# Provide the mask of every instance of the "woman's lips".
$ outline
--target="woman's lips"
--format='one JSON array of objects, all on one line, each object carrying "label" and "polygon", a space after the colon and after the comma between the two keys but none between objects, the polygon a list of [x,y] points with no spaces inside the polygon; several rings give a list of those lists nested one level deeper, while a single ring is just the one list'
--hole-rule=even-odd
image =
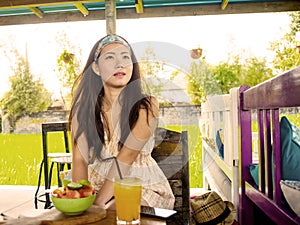
[{"label": "woman's lips", "polygon": [[113,75],[113,76],[118,77],[124,76],[127,75],[123,72],[118,72]]}]

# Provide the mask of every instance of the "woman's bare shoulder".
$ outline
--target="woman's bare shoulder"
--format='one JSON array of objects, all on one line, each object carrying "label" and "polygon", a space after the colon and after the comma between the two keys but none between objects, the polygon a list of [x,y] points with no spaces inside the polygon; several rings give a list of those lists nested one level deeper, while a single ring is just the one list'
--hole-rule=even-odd
[{"label": "woman's bare shoulder", "polygon": [[158,98],[156,98],[153,96],[149,96],[149,97],[152,107],[156,107],[159,108],[159,103],[157,99]]},{"label": "woman's bare shoulder", "polygon": [[159,108],[159,103],[157,99],[153,96],[149,96],[150,105],[152,113],[156,118],[158,116]]},{"label": "woman's bare shoulder", "polygon": [[147,118],[148,116],[148,119],[154,117],[158,117],[159,106],[159,102],[158,101],[155,97],[151,96],[147,96],[148,104],[147,110],[145,105],[142,105],[139,111],[139,117],[142,118]]}]

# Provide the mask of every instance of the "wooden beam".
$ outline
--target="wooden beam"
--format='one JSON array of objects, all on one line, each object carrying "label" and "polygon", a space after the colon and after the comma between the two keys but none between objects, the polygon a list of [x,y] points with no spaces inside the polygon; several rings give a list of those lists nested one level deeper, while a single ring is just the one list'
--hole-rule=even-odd
[{"label": "wooden beam", "polygon": [[[269,2],[265,2],[230,4],[227,6],[225,10],[221,10],[220,4],[208,5],[179,6],[169,7],[144,8],[144,13],[137,14],[135,8],[127,9],[117,9],[118,19],[134,19],[143,18],[162,17],[185,16],[217,15],[251,13],[283,12],[294,11],[300,11],[300,4],[299,0],[291,0],[293,1]],[[95,11],[90,11],[88,16],[84,16],[78,12],[67,12],[44,14],[43,19],[38,18],[34,15],[10,16],[3,16],[0,20],[0,26],[7,25],[30,24],[44,23],[67,22],[97,20],[104,20],[106,19],[104,10],[99,10]]]},{"label": "wooden beam", "polygon": [[144,13],[140,14],[126,13],[122,10],[124,13],[118,11],[118,19],[143,18],[157,17],[190,16],[213,15],[237,14],[250,13],[258,13],[277,12],[300,11],[300,0],[293,0],[291,1],[267,2],[236,3],[228,5],[225,10],[221,10],[219,4],[207,5],[180,6],[167,7],[147,8],[144,7]]},{"label": "wooden beam", "polygon": [[81,3],[77,3],[73,4],[75,5],[77,9],[79,9],[80,12],[85,16],[87,16],[89,13],[88,9]]},{"label": "wooden beam", "polygon": [[0,3],[0,9],[19,8],[25,8],[43,6],[63,5],[71,5],[79,3],[99,2],[104,2],[104,0],[86,0],[82,1],[76,0],[78,1],[70,0],[26,0],[1,0]]},{"label": "wooden beam", "polygon": [[29,8],[37,17],[42,18],[43,18],[43,12],[39,9],[36,7],[29,7]]},{"label": "wooden beam", "polygon": [[106,33],[109,34],[116,34],[116,0],[105,0],[105,11],[106,29]]}]

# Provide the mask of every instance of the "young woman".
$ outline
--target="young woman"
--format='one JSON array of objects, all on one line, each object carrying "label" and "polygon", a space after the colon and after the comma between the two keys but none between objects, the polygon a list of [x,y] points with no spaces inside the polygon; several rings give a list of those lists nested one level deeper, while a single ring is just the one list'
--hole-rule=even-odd
[{"label": "young woman", "polygon": [[142,205],[171,209],[174,205],[175,198],[165,176],[151,156],[151,152],[154,146],[154,132],[157,126],[158,110],[158,103],[155,98],[142,93],[141,84],[141,78],[137,61],[131,47],[127,41],[118,35],[108,35],[97,42],[91,51],[83,71],[74,84],[74,96],[69,119],[71,130],[73,153],[72,180],[77,181],[88,178],[96,188],[97,196],[94,203],[105,208],[111,207],[113,193],[113,178],[121,176],[130,175],[142,178]]}]

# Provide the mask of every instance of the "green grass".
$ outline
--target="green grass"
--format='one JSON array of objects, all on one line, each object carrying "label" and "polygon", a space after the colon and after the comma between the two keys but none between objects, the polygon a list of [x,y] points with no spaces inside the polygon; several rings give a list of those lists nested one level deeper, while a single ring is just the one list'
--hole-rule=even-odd
[{"label": "green grass", "polygon": [[[37,185],[38,176],[41,162],[42,160],[42,139],[41,134],[0,134],[0,185]],[[187,130],[188,132],[190,160],[190,187],[202,187],[202,177],[200,132],[198,125],[190,125],[188,126],[168,126],[167,128],[178,131]],[[64,151],[63,135],[59,133],[50,133],[48,136],[48,147],[51,152],[59,152]],[[57,184],[56,176],[53,176],[53,180],[52,185]],[[56,174],[56,169],[54,166],[53,174]],[[43,179],[41,185],[44,182]]]},{"label": "green grass", "polygon": [[189,159],[190,181],[190,187],[193,188],[199,188],[203,186],[202,175],[203,171],[202,170],[202,159],[201,136],[198,124],[193,124],[195,125],[171,126],[166,126],[166,128],[177,131],[184,131],[184,130],[188,131],[188,137]]},{"label": "green grass", "polygon": [[[291,123],[292,123],[298,127],[300,127],[300,116],[297,114],[280,114],[280,119],[282,116],[286,116]],[[258,132],[258,124],[257,122],[253,122],[252,125],[252,132]]]},{"label": "green grass", "polygon": [[[41,134],[0,134],[0,185],[37,185],[39,170],[42,159],[42,139]],[[60,152],[64,149],[60,146],[63,146],[63,136],[58,133],[48,134],[48,146],[51,152]],[[54,178],[53,183],[57,182],[57,178]],[[53,171],[54,174],[56,174],[56,167]]]},{"label": "green grass", "polygon": [[290,122],[294,124],[295,125],[300,128],[300,116],[297,114],[283,114],[280,116],[286,116]]}]

